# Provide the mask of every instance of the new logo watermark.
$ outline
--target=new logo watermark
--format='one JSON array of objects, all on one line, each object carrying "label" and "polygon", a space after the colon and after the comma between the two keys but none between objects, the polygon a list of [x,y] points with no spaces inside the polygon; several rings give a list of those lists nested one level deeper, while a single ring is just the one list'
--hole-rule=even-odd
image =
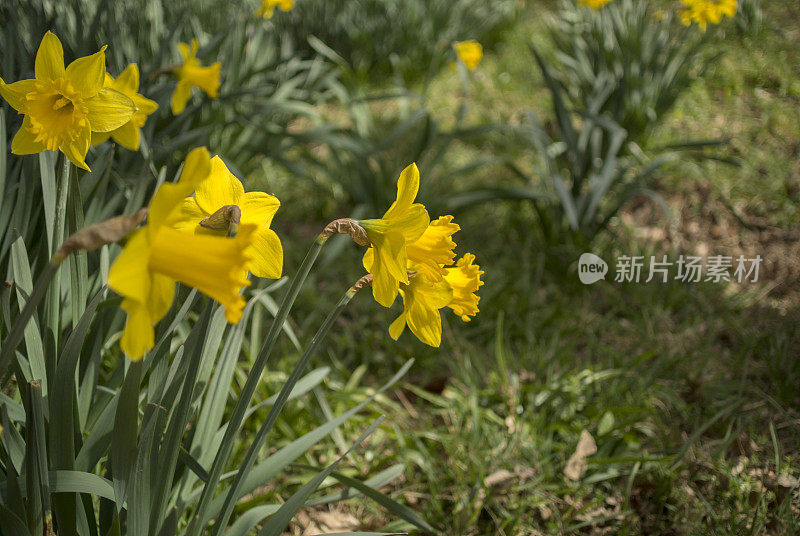
[{"label": "new logo watermark", "polygon": [[608,265],[603,259],[596,255],[591,253],[583,253],[579,259],[579,269],[578,267],[580,281],[585,284],[592,284],[604,278],[608,272]]},{"label": "new logo watermark", "polygon": [[[735,281],[739,283],[754,283],[758,281],[759,269],[763,259],[759,254],[750,259],[742,255],[735,258],[731,256],[713,255],[704,258],[699,256],[681,255],[673,262],[665,254],[659,259],[655,256],[648,257],[622,255],[616,258],[614,282],[649,282],[655,279],[665,283],[671,279],[687,282],[709,282],[718,283]],[[588,252],[581,255],[578,262],[578,273],[580,281],[585,284],[592,284],[605,278],[609,270],[608,264],[599,256]]]}]

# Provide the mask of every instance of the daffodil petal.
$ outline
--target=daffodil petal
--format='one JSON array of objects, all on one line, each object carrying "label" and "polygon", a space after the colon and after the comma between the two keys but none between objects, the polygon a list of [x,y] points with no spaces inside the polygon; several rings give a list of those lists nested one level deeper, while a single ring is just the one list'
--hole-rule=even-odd
[{"label": "daffodil petal", "polygon": [[155,193],[149,207],[147,229],[154,233],[165,221],[171,221],[175,212],[187,196],[191,195],[194,189],[194,183],[180,181],[176,183],[165,183],[161,185]]},{"label": "daffodil petal", "polygon": [[179,208],[172,212],[167,223],[173,228],[184,231],[197,232],[200,221],[210,215],[201,209],[194,197],[186,197],[183,201]]},{"label": "daffodil petal", "polygon": [[442,330],[441,321],[441,313],[437,310],[431,309],[421,306],[414,305],[409,311],[407,315],[407,323],[412,332],[416,336],[424,343],[434,347],[439,347],[441,343],[441,334]]},{"label": "daffodil petal", "polygon": [[184,110],[187,103],[191,97],[191,85],[188,83],[183,81],[179,81],[171,98],[171,110],[174,115],[180,115]]},{"label": "daffodil petal", "polygon": [[115,141],[127,149],[134,151],[139,150],[140,140],[140,129],[134,125],[131,121],[130,121],[110,133]]},{"label": "daffodil petal", "polygon": [[419,204],[412,204],[408,209],[401,213],[394,215],[392,219],[388,220],[390,226],[403,234],[406,244],[411,244],[421,237],[430,223],[430,218],[427,211],[423,205]]},{"label": "daffodil petal", "polygon": [[389,219],[410,207],[414,201],[418,192],[420,179],[419,171],[415,163],[412,163],[403,170],[398,180],[397,189],[397,196],[396,200],[385,214],[383,219]]},{"label": "daffodil petal", "polygon": [[30,119],[26,116],[21,127],[12,141],[11,150],[13,154],[22,155],[39,153],[45,150],[45,145],[41,142],[36,141],[35,136],[30,129],[31,126]]},{"label": "daffodil petal", "polygon": [[88,152],[91,142],[91,131],[88,127],[81,129],[81,130],[77,138],[71,142],[60,147],[59,148],[73,164],[88,171],[91,171],[85,160],[86,155]]},{"label": "daffodil petal", "polygon": [[180,206],[185,198],[192,194],[199,183],[207,178],[210,171],[210,160],[208,152],[204,146],[193,150],[187,157],[179,180],[175,183],[166,183],[161,185],[154,195],[150,205],[148,216],[148,228],[153,232],[166,221],[171,221],[173,212]]},{"label": "daffodil petal", "polygon": [[141,113],[146,116],[151,114],[158,109],[158,104],[154,101],[136,93],[131,97],[137,109],[137,113]]},{"label": "daffodil petal", "polygon": [[10,84],[6,84],[0,77],[0,94],[16,111],[21,112],[24,105],[26,95],[32,91],[36,80],[32,79],[23,80]]},{"label": "daffodil petal", "polygon": [[147,310],[143,304],[129,300],[123,300],[122,307],[128,315],[123,333],[120,342],[120,346],[124,353],[133,361],[137,361],[141,359],[147,351],[154,346],[154,334],[153,323]]},{"label": "daffodil petal", "polygon": [[101,144],[108,140],[111,136],[111,132],[91,132],[91,145],[96,146]]},{"label": "daffodil petal", "polygon": [[283,264],[283,252],[280,240],[274,231],[265,226],[259,228],[254,235],[250,253],[252,258],[249,265],[250,272],[257,277],[273,279],[277,279],[281,277]]},{"label": "daffodil petal", "polygon": [[92,131],[101,132],[106,132],[114,130],[120,127],[129,121],[136,110],[134,103],[129,97],[115,90],[108,88],[100,90],[93,98],[86,100],[86,105],[88,109],[88,117]]},{"label": "daffodil petal", "polygon": [[35,60],[35,78],[41,80],[52,80],[60,78],[65,75],[63,48],[61,42],[54,33],[48,31],[44,36],[39,47]]},{"label": "daffodil petal", "polygon": [[239,205],[240,201],[244,195],[244,189],[240,180],[233,175],[219,156],[211,158],[211,171],[207,179],[197,185],[196,199],[201,208],[210,214],[212,214],[225,205]]},{"label": "daffodil petal", "polygon": [[107,283],[111,289],[130,300],[134,300],[143,304],[147,302],[150,294],[151,280],[148,269],[149,255],[149,248],[147,234],[143,228],[132,233],[120,254],[110,268]]},{"label": "daffodil petal", "polygon": [[103,87],[106,73],[105,64],[105,46],[103,46],[100,51],[89,56],[79,58],[70,63],[65,72],[67,78],[75,89],[85,98],[89,99],[98,94]]},{"label": "daffodil petal", "polygon": [[114,87],[117,90],[130,95],[138,92],[139,86],[139,70],[137,64],[131,62],[117,78]]},{"label": "daffodil petal", "polygon": [[152,322],[156,323],[162,319],[167,313],[172,305],[174,298],[176,282],[170,278],[161,274],[153,273],[151,278],[150,295],[146,305]]},{"label": "daffodil petal", "polygon": [[389,334],[394,340],[398,339],[405,329],[407,322],[406,312],[404,312],[396,319],[390,324],[389,329]]},{"label": "daffodil petal", "polygon": [[280,202],[276,197],[266,193],[254,191],[245,193],[238,204],[241,210],[243,223],[251,223],[269,226],[273,218],[280,206]]},{"label": "daffodil petal", "polygon": [[190,182],[194,186],[207,179],[211,171],[211,158],[208,150],[204,147],[200,147],[192,150],[186,159],[178,182]]}]

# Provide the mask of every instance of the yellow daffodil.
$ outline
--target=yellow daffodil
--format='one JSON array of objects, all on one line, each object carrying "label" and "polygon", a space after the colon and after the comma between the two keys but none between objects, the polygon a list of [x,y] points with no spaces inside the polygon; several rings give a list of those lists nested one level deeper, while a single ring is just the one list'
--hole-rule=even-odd
[{"label": "yellow daffodil", "polygon": [[20,155],[37,153],[47,150],[60,150],[76,166],[89,170],[85,160],[90,144],[92,132],[109,132],[118,129],[130,120],[136,110],[135,103],[127,96],[111,88],[104,88],[105,70],[105,47],[95,54],[77,59],[64,68],[63,45],[53,33],[47,32],[43,38],[35,59],[35,78],[7,84],[0,78],[0,93],[16,111],[24,115],[23,123],[12,142],[12,153]]},{"label": "yellow daffodil", "polygon": [[599,9],[613,0],[579,0],[577,4],[589,7],[592,9],[597,10]]},{"label": "yellow daffodil", "polygon": [[268,19],[272,17],[276,6],[284,12],[290,11],[294,6],[294,0],[261,0],[261,5],[254,15]]},{"label": "yellow daffodil", "polygon": [[270,227],[272,220],[280,205],[279,200],[274,196],[261,192],[245,192],[241,182],[228,169],[220,157],[216,155],[211,161],[211,170],[208,179],[198,184],[195,196],[186,198],[170,220],[170,224],[177,229],[203,234],[225,235],[225,229],[214,229],[205,221],[223,208],[234,206],[238,208],[241,225],[252,225],[257,228],[247,255],[252,258],[247,268],[257,277],[276,279],[280,277],[282,272],[283,255],[281,243],[277,235]]},{"label": "yellow daffodil", "polygon": [[171,108],[174,115],[182,113],[191,95],[192,87],[197,87],[212,98],[217,98],[220,85],[220,74],[221,64],[216,62],[209,66],[203,66],[196,56],[198,49],[198,40],[192,39],[191,47],[185,43],[179,43],[179,50],[184,62],[172,72],[179,79],[171,100]]},{"label": "yellow daffodil", "polygon": [[478,265],[474,264],[475,256],[467,252],[454,266],[446,269],[445,280],[453,290],[453,300],[447,305],[465,322],[470,321],[470,316],[475,316],[479,311],[478,307],[479,297],[475,294],[483,283],[479,277],[483,274]]},{"label": "yellow daffodil", "polygon": [[453,299],[453,290],[445,280],[433,282],[422,276],[416,275],[411,277],[408,284],[402,284],[400,290],[404,305],[404,312],[389,326],[389,335],[396,340],[401,335],[407,325],[415,336],[428,345],[438,347],[441,342],[442,327],[440,310],[448,305]]},{"label": "yellow daffodil", "polygon": [[451,238],[453,234],[460,230],[459,225],[452,222],[454,216],[442,216],[429,224],[425,231],[419,239],[408,245],[406,251],[409,264],[413,266],[414,270],[432,281],[440,281],[446,272],[443,267],[452,264],[456,256],[454,251],[456,244]]},{"label": "yellow daffodil", "polygon": [[138,67],[135,63],[130,65],[115,79],[106,72],[105,76],[104,87],[118,91],[131,99],[137,108],[130,120],[115,130],[108,132],[93,132],[91,141],[92,145],[98,145],[111,138],[124,147],[130,150],[138,150],[140,143],[140,130],[144,125],[149,115],[158,109],[157,103],[138,93],[139,85],[139,72]]},{"label": "yellow daffodil", "polygon": [[111,268],[108,278],[109,287],[124,297],[122,305],[128,316],[120,344],[124,352],[133,360],[139,360],[154,344],[154,326],[168,311],[173,300],[175,285],[178,281],[195,288],[219,302],[226,310],[226,317],[231,324],[239,321],[246,300],[240,295],[241,288],[249,284],[245,275],[250,259],[247,254],[257,229],[255,225],[241,225],[235,238],[231,238],[190,233],[175,229],[168,224],[173,212],[179,208],[184,199],[206,180],[211,170],[210,157],[204,147],[193,151],[187,158],[179,182],[162,184],[155,194],[150,205],[147,224],[131,234],[123,250]]},{"label": "yellow daffodil", "polygon": [[698,24],[702,31],[706,31],[708,23],[719,24],[724,16],[733,17],[737,11],[737,0],[681,0],[683,7],[680,13],[683,24],[688,26],[694,22]]},{"label": "yellow daffodil", "polygon": [[474,40],[466,40],[468,41],[454,42],[453,47],[459,60],[464,63],[464,64],[468,70],[474,70],[481,62],[483,55],[483,49],[481,44]]},{"label": "yellow daffodil", "polygon": [[422,236],[431,221],[423,204],[414,203],[419,187],[419,170],[414,163],[403,170],[398,180],[397,198],[381,219],[362,220],[358,223],[364,228],[371,243],[363,259],[364,267],[374,276],[372,288],[376,301],[386,307],[390,307],[398,293],[400,283],[408,284],[406,246],[413,243]]}]

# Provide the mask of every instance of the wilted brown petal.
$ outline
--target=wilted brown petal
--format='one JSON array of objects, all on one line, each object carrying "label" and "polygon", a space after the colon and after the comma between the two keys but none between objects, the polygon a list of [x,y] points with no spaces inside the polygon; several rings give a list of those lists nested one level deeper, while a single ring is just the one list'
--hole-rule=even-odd
[{"label": "wilted brown petal", "polygon": [[85,250],[90,251],[107,244],[119,241],[125,237],[138,227],[147,215],[147,209],[143,208],[133,214],[118,216],[90,225],[78,231],[67,238],[56,253],[56,257],[62,260],[76,250]]}]

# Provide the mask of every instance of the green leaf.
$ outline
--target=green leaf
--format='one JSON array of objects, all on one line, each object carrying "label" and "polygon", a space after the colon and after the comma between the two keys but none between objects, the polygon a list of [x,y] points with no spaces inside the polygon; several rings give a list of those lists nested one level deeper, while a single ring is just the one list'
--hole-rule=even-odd
[{"label": "green leaf", "polygon": [[43,412],[42,390],[40,382],[33,380],[28,385],[26,414],[27,418],[25,432],[26,455],[25,459],[26,475],[25,486],[27,493],[26,510],[28,529],[34,534],[43,534],[45,527],[45,521],[50,515],[50,498],[49,483],[47,471],[47,452],[45,440],[45,424]]},{"label": "green leaf", "polygon": [[344,453],[330,465],[313,478],[287,500],[273,516],[268,521],[260,532],[259,530],[258,536],[281,536],[298,510],[303,506],[310,496],[319,486],[333,471],[343,458],[349,454],[353,449],[361,444],[383,421],[383,416],[373,422],[370,426],[356,441],[353,446]]},{"label": "green leaf", "polygon": [[[156,448],[165,417],[165,409],[155,405],[148,405],[145,410],[144,427],[139,443],[131,483],[131,488],[128,512],[128,528],[130,536],[146,536],[150,535],[149,524],[150,500],[151,483],[151,470],[153,453]],[[170,482],[160,481],[160,486],[169,486]]]},{"label": "green leaf", "polygon": [[138,414],[139,388],[142,370],[142,361],[130,362],[120,393],[115,415],[113,433],[111,437],[111,463],[114,492],[117,499],[116,505],[117,511],[121,511],[123,503],[126,499],[132,469],[136,455],[136,443],[138,427]]},{"label": "green leaf", "polygon": [[277,504],[267,504],[254,507],[241,514],[226,532],[226,536],[246,536],[259,523],[264,519],[278,511],[281,505]]},{"label": "green leaf", "polygon": [[[395,464],[370,478],[363,483],[373,488],[378,489],[390,483],[403,474],[405,467],[401,464]],[[364,494],[354,489],[348,488],[343,491],[326,495],[306,502],[306,506],[314,506],[338,502],[362,496]],[[309,466],[309,469],[317,469]],[[331,474],[335,478],[337,474]]]}]

